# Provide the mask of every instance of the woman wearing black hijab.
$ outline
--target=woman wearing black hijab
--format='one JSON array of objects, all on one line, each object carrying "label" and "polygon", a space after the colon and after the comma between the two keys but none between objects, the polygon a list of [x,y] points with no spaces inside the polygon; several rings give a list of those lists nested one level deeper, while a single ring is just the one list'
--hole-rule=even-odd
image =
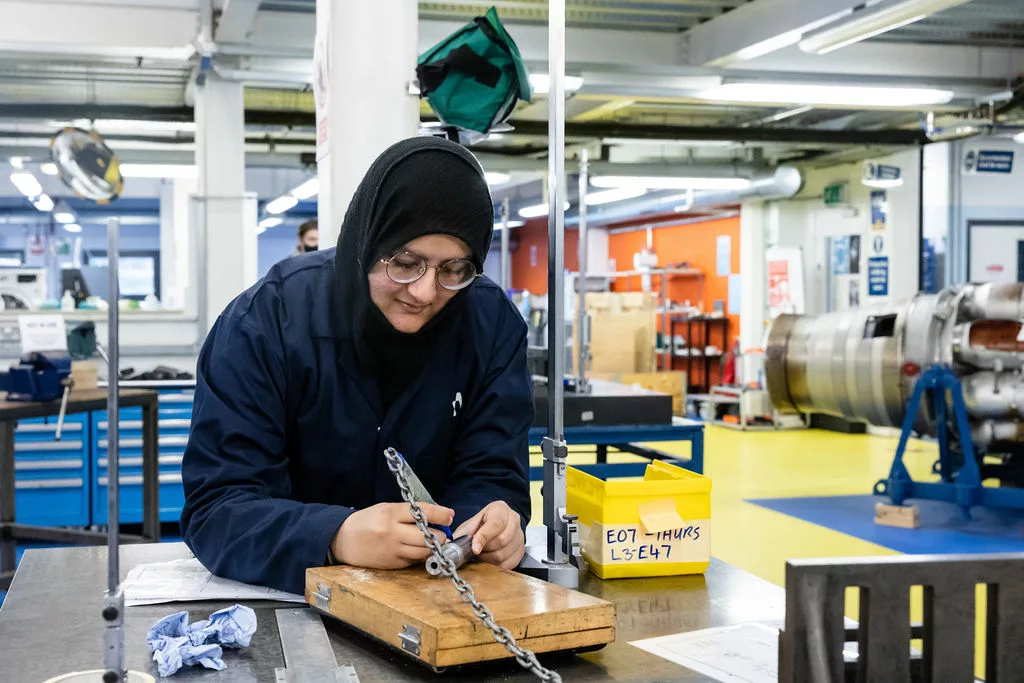
[{"label": "woman wearing black hijab", "polygon": [[199,359],[192,428],[182,467],[186,500],[181,520],[184,539],[202,563],[217,575],[302,593],[305,568],[332,562],[393,569],[423,561],[430,555],[388,468],[382,451],[391,446],[399,450],[440,505],[423,505],[430,523],[455,527],[455,536],[470,534],[482,560],[510,568],[521,560],[530,510],[527,433],[533,419],[532,390],[526,364],[526,325],[502,290],[481,274],[491,239],[493,208],[482,170],[468,150],[445,140],[426,137],[404,140],[385,151],[374,163],[350,202],[336,248],[285,260],[228,306],[210,332]]}]

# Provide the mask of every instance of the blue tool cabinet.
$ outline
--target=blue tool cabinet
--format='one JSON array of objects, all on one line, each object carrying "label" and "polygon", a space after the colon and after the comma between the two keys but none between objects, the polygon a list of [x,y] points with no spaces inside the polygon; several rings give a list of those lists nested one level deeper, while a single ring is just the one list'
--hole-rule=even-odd
[{"label": "blue tool cabinet", "polygon": [[[191,389],[159,389],[159,497],[161,522],[174,522],[179,519],[184,500],[181,472],[181,465],[189,431],[193,398]],[[142,408],[122,408],[120,412],[120,521],[124,523],[141,523],[143,512],[142,463]],[[107,493],[108,477],[107,468],[108,428],[107,411],[95,411],[91,418],[91,429],[92,474],[91,478],[92,524],[107,524]]]},{"label": "blue tool cabinet", "polygon": [[89,459],[90,447],[88,414],[70,414],[66,417],[61,441],[55,439],[57,418],[38,418],[19,421],[15,431],[15,494],[17,523],[45,526],[82,526],[90,524]]}]

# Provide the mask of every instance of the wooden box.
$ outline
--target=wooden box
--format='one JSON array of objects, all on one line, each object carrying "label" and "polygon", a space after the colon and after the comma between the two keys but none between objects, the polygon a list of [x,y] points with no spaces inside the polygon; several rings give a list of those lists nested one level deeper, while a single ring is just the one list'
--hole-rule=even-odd
[{"label": "wooden box", "polygon": [[[586,304],[590,321],[590,350],[591,360],[587,372],[653,372],[656,368],[656,302],[653,294],[640,292],[621,293],[615,292],[602,292],[587,295]],[[576,362],[575,348],[578,343],[578,331],[574,330],[574,366]]]},{"label": "wooden box", "polygon": [[[306,570],[306,600],[314,607],[436,669],[455,665],[499,659],[511,656],[464,603],[448,578],[428,576],[423,566],[395,571],[333,566]],[[536,652],[593,649],[615,640],[615,608],[610,602],[484,563],[472,563],[458,571],[473,588],[478,599],[490,608],[498,624],[509,629],[520,645]]]}]

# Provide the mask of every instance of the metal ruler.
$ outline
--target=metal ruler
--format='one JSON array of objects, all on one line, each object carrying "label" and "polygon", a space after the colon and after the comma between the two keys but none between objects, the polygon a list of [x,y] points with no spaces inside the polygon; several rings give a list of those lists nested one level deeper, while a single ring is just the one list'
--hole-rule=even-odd
[{"label": "metal ruler", "polygon": [[276,683],[360,683],[353,665],[338,666],[335,655],[320,615],[311,608],[290,609],[280,609],[276,611],[277,624],[285,661],[285,668],[275,668]]}]

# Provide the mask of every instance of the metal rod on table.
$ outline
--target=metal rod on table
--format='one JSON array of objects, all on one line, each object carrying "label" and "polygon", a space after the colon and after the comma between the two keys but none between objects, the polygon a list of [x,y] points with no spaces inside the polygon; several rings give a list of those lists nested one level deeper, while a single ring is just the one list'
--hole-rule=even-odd
[{"label": "metal rod on table", "polygon": [[510,236],[509,232],[510,210],[510,202],[508,197],[505,197],[502,202],[501,216],[502,224],[500,255],[500,283],[503,290],[507,293],[511,287],[510,274]]},{"label": "metal rod on table", "polygon": [[547,528],[547,563],[561,565],[567,564],[567,524],[563,516],[566,503],[566,450],[563,415],[565,348],[564,281],[564,206],[566,194],[564,170],[564,123],[565,0],[552,0],[548,5],[549,35],[549,91],[548,102],[549,116],[548,197],[549,206],[548,239],[548,435],[542,443],[544,458],[544,523]]},{"label": "metal rod on table", "polygon": [[588,267],[588,235],[586,198],[589,181],[589,154],[587,148],[582,148],[580,155],[579,167],[578,204],[578,258],[579,264],[577,322],[577,392],[586,393],[589,386],[586,377],[586,366],[589,355],[590,332],[586,307],[586,290]]},{"label": "metal rod on table", "polygon": [[107,363],[108,367],[108,398],[107,403],[108,421],[108,464],[107,468],[108,524],[108,588],[102,615],[106,623],[104,642],[104,680],[122,681],[125,675],[123,639],[123,596],[119,587],[119,318],[119,219],[113,218],[108,221],[108,252],[109,286]]}]

